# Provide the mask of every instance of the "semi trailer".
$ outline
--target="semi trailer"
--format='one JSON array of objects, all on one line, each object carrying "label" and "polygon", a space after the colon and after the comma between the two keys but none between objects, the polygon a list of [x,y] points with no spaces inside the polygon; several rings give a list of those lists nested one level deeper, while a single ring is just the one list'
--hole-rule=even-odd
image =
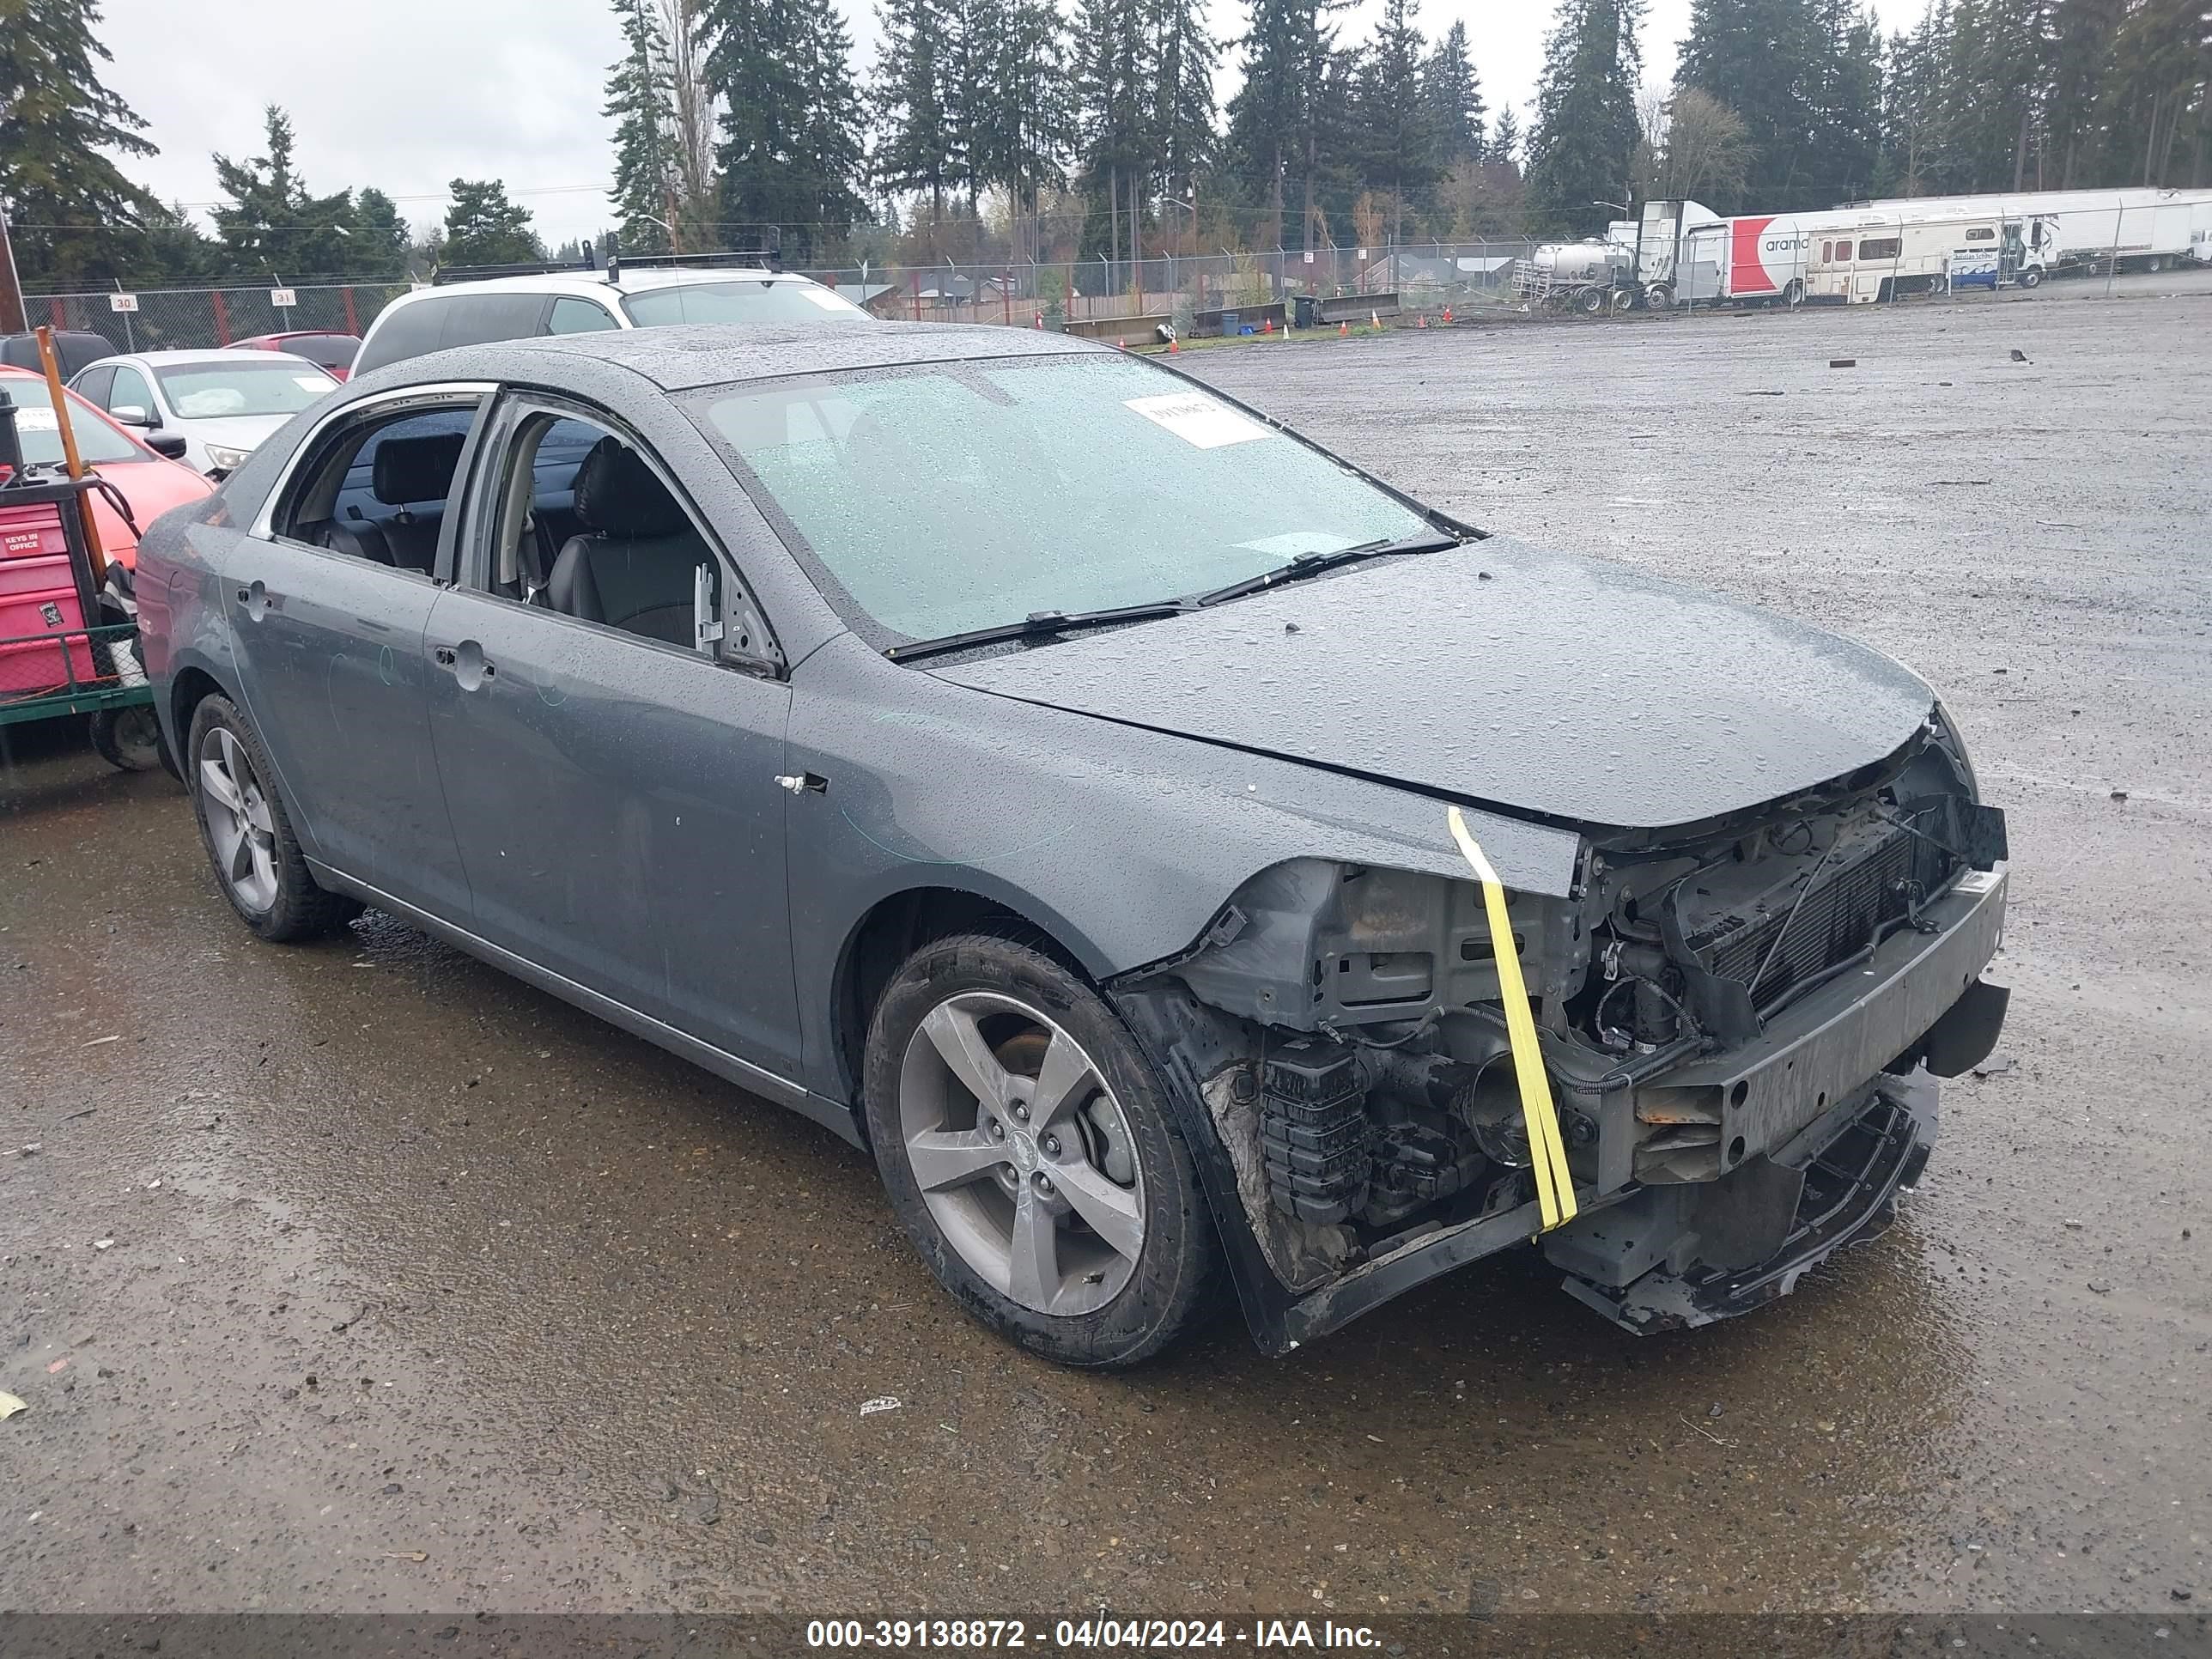
[{"label": "semi trailer", "polygon": [[1516,275],[1516,284],[1532,301],[1589,313],[1673,305],[1867,303],[1954,289],[2035,287],[2048,276],[2080,270],[2161,270],[2189,262],[2212,264],[2212,191],[2142,190],[1917,198],[1864,203],[1806,214],[1722,216],[1692,200],[1647,201],[1637,218],[1613,222],[1603,238],[1539,246]]}]

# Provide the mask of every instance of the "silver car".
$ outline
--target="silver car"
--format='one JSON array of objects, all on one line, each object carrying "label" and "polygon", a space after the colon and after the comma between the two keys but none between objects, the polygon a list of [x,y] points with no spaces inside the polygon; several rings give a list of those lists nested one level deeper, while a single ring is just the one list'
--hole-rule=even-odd
[{"label": "silver car", "polygon": [[1983,980],[2004,915],[2006,836],[1936,694],[1878,653],[1720,598],[1495,537],[1419,505],[1256,413],[1158,365],[1040,331],[832,325],[599,332],[446,350],[357,379],[270,440],[206,507],[165,517],[141,548],[147,661],[223,896],[262,939],[307,940],[374,905],[867,1146],[919,1255],[960,1304],[1034,1350],[1073,1365],[1124,1366],[1164,1350],[1231,1284],[1261,1346],[1285,1352],[1435,1275],[1535,1238],[1573,1295],[1633,1331],[1693,1325],[1755,1308],[1885,1222],[1933,1143],[1935,1083],[1990,1051],[2007,997]]},{"label": "silver car", "polygon": [[70,388],[103,409],[118,422],[141,431],[149,441],[180,437],[185,444],[185,462],[218,479],[236,468],[268,436],[341,383],[318,364],[290,354],[244,349],[149,351],[107,357],[81,370],[70,381]]}]

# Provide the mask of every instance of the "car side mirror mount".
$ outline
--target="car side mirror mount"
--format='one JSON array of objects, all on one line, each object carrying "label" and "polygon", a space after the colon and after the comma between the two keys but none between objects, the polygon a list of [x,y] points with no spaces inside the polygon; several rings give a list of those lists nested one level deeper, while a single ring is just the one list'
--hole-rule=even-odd
[{"label": "car side mirror mount", "polygon": [[149,410],[144,406],[127,404],[112,407],[107,412],[117,423],[125,426],[150,428],[154,423]]},{"label": "car side mirror mount", "polygon": [[693,619],[695,649],[714,661],[744,672],[773,678],[781,666],[768,642],[767,632],[747,597],[732,583],[732,613],[726,623],[718,601],[714,571],[704,563],[695,568]]},{"label": "car side mirror mount", "polygon": [[184,436],[155,433],[149,435],[144,441],[155,453],[172,460],[185,460],[189,450],[188,441]]}]

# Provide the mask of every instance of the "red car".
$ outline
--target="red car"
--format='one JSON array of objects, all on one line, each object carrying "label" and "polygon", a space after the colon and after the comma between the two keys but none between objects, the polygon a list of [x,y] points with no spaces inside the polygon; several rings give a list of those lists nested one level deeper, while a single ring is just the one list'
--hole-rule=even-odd
[{"label": "red car", "polygon": [[230,342],[232,348],[289,353],[317,363],[341,382],[346,380],[362,342],[359,337],[341,332],[318,331],[275,333]]},{"label": "red car", "polygon": [[[81,459],[115,487],[129,504],[132,519],[141,529],[173,507],[213,494],[215,484],[191,467],[164,457],[77,394],[64,392]],[[26,468],[61,470],[64,455],[47,385],[41,375],[0,365],[0,393],[17,406],[16,429]],[[137,538],[106,496],[95,492],[91,499],[105,553],[111,562],[134,569]]]}]

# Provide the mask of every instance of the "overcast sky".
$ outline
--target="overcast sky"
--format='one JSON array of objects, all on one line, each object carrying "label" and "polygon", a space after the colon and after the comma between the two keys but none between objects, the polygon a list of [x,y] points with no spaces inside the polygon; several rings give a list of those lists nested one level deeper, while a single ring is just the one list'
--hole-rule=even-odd
[{"label": "overcast sky", "polygon": [[[611,127],[600,113],[605,70],[623,48],[609,0],[383,0],[367,5],[263,0],[105,0],[100,34],[114,55],[108,83],[148,119],[161,155],[125,165],[158,196],[198,209],[218,197],[210,151],[244,159],[261,153],[262,108],[273,100],[290,111],[297,135],[297,163],[308,188],[321,192],[372,185],[396,197],[404,214],[418,223],[442,217],[447,181],[455,176],[502,179],[550,243],[597,232],[607,223]],[[1528,126],[1550,0],[1427,0],[1419,21],[1431,39],[1455,17],[1466,21],[1478,73],[1492,110],[1510,100]],[[1645,61],[1657,81],[1669,79],[1690,0],[1650,0],[1644,33]],[[838,0],[857,38],[863,70],[875,53],[874,0]],[[1244,26],[1243,0],[1211,0],[1214,32],[1232,38]],[[1364,37],[1382,0],[1367,0],[1343,15],[1344,39]]]}]

